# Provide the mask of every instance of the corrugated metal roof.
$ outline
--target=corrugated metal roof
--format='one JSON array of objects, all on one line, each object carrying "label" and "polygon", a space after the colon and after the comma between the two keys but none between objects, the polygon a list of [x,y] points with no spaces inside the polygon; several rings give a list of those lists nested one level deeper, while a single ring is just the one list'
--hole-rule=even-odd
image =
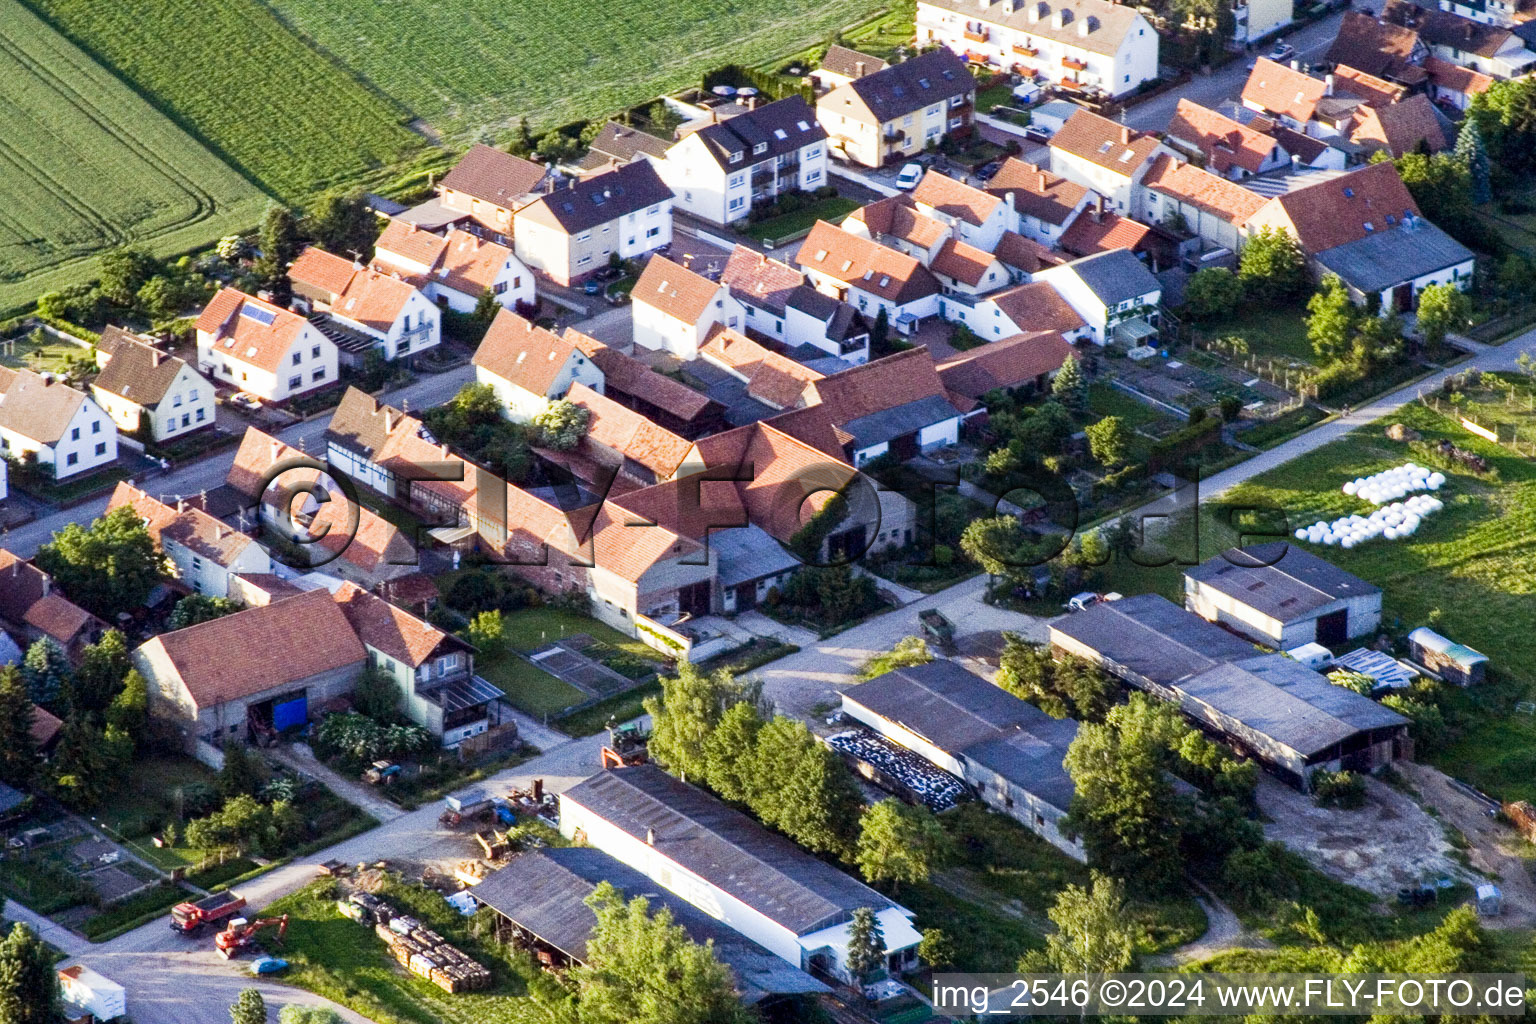
[{"label": "corrugated metal roof", "polygon": [[1187,571],[1186,577],[1238,601],[1244,605],[1284,623],[1300,619],[1310,612],[1342,599],[1380,593],[1380,589],[1315,555],[1287,542],[1279,541],[1240,549],[1232,548]]},{"label": "corrugated metal roof", "polygon": [[1378,224],[1376,231],[1355,241],[1320,252],[1316,257],[1321,264],[1350,285],[1366,293],[1374,293],[1462,263],[1475,258],[1472,252],[1441,229],[1422,218],[1415,218],[1411,229]]}]

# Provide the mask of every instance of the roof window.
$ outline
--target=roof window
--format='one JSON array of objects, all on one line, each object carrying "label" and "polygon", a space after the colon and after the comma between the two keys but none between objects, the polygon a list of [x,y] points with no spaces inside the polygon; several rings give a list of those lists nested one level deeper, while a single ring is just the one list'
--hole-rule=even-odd
[{"label": "roof window", "polygon": [[1367,221],[1363,223],[1363,227],[1366,232],[1374,232],[1374,227],[1373,222]]},{"label": "roof window", "polygon": [[729,154],[729,161],[733,163],[738,162],[743,159],[743,151],[734,151]]},{"label": "roof window", "polygon": [[787,138],[787,134],[782,128],[774,129],[773,135],[778,139],[783,140]]},{"label": "roof window", "polygon": [[1101,144],[1098,151],[1102,154],[1107,154],[1113,146],[1112,140],[1107,140]]},{"label": "roof window", "polygon": [[1347,186],[1343,189],[1343,193],[1346,198],[1354,198],[1354,191],[1352,187],[1347,187]]},{"label": "roof window", "polygon": [[822,249],[816,252],[814,259],[818,262],[824,261],[828,255],[828,250]]},{"label": "roof window", "polygon": [[802,132],[811,130],[811,126],[804,120],[801,120],[796,123],[798,128]]},{"label": "roof window", "polygon": [[888,275],[882,275],[879,284],[879,286],[883,288],[889,286],[891,279]]}]

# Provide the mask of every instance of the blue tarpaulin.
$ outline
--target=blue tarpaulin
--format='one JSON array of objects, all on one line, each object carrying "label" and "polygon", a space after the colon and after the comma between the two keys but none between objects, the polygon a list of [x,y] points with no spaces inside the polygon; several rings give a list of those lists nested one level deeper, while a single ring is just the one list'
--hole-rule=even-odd
[{"label": "blue tarpaulin", "polygon": [[273,726],[279,733],[290,728],[302,727],[307,721],[307,699],[304,695],[299,697],[273,706]]}]

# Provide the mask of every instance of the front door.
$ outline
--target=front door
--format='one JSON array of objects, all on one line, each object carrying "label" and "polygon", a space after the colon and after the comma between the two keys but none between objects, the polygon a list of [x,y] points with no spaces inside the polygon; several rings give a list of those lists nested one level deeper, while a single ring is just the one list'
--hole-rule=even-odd
[{"label": "front door", "polygon": [[1397,286],[1394,290],[1394,307],[1397,312],[1404,313],[1412,311],[1413,307],[1414,297],[1412,285],[1408,283]]},{"label": "front door", "polygon": [[735,589],[735,609],[738,613],[752,610],[756,605],[756,596],[757,586],[756,582],[738,585]]}]

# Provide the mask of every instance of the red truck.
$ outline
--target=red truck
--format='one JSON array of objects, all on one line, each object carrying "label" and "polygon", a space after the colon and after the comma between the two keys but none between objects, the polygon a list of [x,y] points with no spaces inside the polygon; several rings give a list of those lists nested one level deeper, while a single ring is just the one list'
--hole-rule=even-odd
[{"label": "red truck", "polygon": [[219,922],[236,914],[246,906],[246,900],[231,890],[211,895],[197,902],[184,902],[176,905],[171,912],[171,929],[187,935],[197,934],[204,925]]}]

